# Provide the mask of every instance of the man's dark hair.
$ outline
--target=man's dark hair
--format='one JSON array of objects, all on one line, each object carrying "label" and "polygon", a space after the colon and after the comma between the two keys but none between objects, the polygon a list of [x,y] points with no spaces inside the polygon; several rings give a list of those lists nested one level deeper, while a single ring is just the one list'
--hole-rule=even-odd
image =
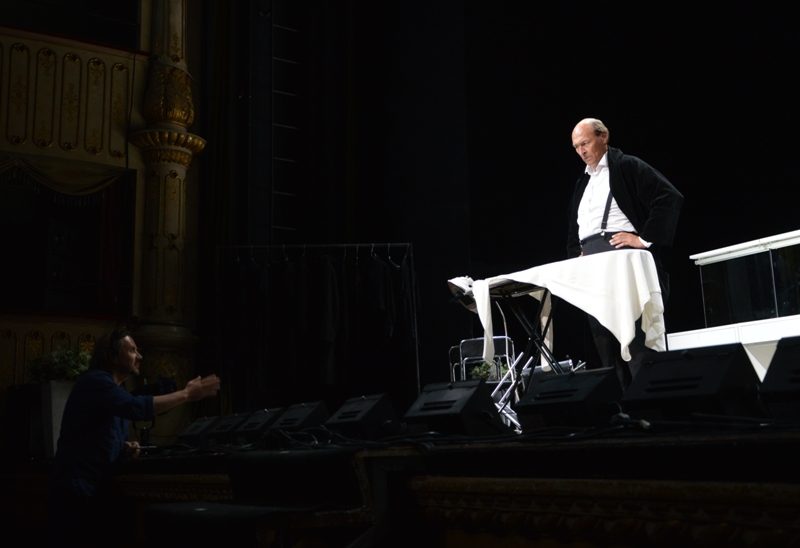
[{"label": "man's dark hair", "polygon": [[90,364],[90,368],[95,369],[104,369],[108,367],[112,359],[118,355],[120,351],[122,341],[126,336],[130,336],[131,332],[126,328],[117,328],[100,338],[96,341]]}]

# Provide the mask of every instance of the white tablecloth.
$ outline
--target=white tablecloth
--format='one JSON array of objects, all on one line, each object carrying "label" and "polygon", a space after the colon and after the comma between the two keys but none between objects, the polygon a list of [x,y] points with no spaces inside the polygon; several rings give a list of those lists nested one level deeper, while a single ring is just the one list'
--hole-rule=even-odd
[{"label": "white tablecloth", "polygon": [[[666,351],[666,343],[663,302],[654,262],[651,254],[647,251],[631,249],[595,254],[542,265],[521,271],[472,282],[472,291],[484,332],[484,359],[491,362],[494,355],[490,289],[508,280],[530,284],[547,290],[593,316],[620,341],[622,358],[627,361],[631,359],[629,347],[634,338],[635,322],[641,316],[641,329],[645,332],[645,346],[658,351]],[[532,288],[531,296],[539,298],[544,290]]]}]

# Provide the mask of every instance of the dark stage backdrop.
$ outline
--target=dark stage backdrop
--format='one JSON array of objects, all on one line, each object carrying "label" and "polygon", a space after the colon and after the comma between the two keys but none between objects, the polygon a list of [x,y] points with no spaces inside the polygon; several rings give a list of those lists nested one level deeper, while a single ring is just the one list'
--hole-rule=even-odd
[{"label": "dark stage backdrop", "polygon": [[222,248],[218,251],[220,276],[226,290],[218,294],[218,332],[226,350],[222,366],[227,377],[231,380],[234,411],[245,412],[261,408],[284,407],[301,402],[324,401],[331,414],[348,398],[385,393],[401,412],[413,403],[419,390],[416,300],[413,249],[407,244],[381,244],[314,246],[242,246]]},{"label": "dark stage backdrop", "polygon": [[[361,25],[355,25],[355,59],[368,67],[356,81],[357,118],[367,129],[361,135],[359,165],[368,173],[363,185],[398,206],[391,220],[362,206],[367,231],[390,231],[394,237],[418,243],[420,290],[423,301],[423,363],[430,375],[443,375],[443,354],[461,332],[440,327],[461,321],[466,311],[448,304],[444,281],[450,275],[468,274],[477,277],[517,270],[565,258],[566,205],[583,164],[571,148],[571,129],[581,117],[596,116],[610,127],[612,144],[646,160],[664,173],[686,196],[672,263],[673,290],[666,317],[669,332],[703,328],[699,273],[688,255],[798,228],[790,191],[796,159],[777,144],[792,143],[798,105],[791,95],[791,60],[798,51],[800,38],[785,15],[752,3],[734,3],[723,13],[703,15],[675,4],[484,2],[409,2],[358,6]],[[596,358],[581,315],[562,307],[558,357]],[[421,258],[441,254],[434,270]],[[471,328],[476,335],[478,322],[472,317]]]},{"label": "dark stage backdrop", "polygon": [[[762,3],[734,2],[710,15],[680,3],[622,3],[419,0],[370,2],[310,0],[302,6],[306,28],[302,75],[305,87],[302,136],[306,162],[297,237],[308,243],[389,241],[413,243],[419,294],[419,358],[421,384],[448,379],[448,349],[461,339],[480,335],[477,317],[451,301],[445,280],[462,274],[478,278],[565,259],[566,205],[583,166],[571,147],[571,131],[577,121],[589,115],[603,119],[611,130],[611,143],[659,168],[686,196],[673,256],[671,300],[668,304],[667,327],[672,332],[703,328],[699,273],[688,255],[796,229],[792,189],[796,159],[791,152],[798,104],[793,97],[792,70],[800,39],[789,16]],[[582,315],[566,306],[559,310],[556,357],[594,358]],[[254,130],[254,120],[243,115],[239,121],[216,112],[218,96],[204,96],[215,118],[230,121],[216,136],[209,130],[209,151],[202,160],[213,170],[215,139],[232,150]],[[237,234],[215,238],[221,244],[261,243],[257,234]],[[231,219],[248,209],[226,198]],[[205,219],[213,216],[215,200],[209,193],[205,202]],[[237,181],[223,173],[208,187]],[[218,82],[210,68],[204,82]]]}]

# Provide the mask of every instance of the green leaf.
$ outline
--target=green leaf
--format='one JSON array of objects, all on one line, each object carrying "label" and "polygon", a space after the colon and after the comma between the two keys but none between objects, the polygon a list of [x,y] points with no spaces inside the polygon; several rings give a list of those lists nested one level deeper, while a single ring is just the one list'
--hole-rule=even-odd
[{"label": "green leaf", "polygon": [[51,380],[74,380],[89,368],[89,364],[91,359],[91,353],[86,351],[78,352],[71,349],[57,349],[33,361],[30,366],[29,371],[29,376],[33,382],[45,382]]}]

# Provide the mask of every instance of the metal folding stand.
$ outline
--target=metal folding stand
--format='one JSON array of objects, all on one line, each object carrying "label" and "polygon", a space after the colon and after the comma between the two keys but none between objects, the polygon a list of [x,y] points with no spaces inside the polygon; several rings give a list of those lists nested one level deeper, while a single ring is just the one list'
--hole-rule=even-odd
[{"label": "metal folding stand", "polygon": [[[531,383],[533,378],[532,363],[544,360],[555,374],[564,374],[569,372],[554,356],[546,341],[546,335],[551,325],[552,313],[548,314],[544,325],[539,321],[535,324],[526,316],[518,297],[527,296],[538,288],[543,290],[536,313],[536,318],[540,319],[550,296],[549,290],[533,285],[509,280],[490,288],[490,298],[494,298],[505,323],[502,303],[512,312],[528,336],[528,342],[524,350],[517,356],[493,391],[492,396],[502,418],[521,433],[521,424],[510,404],[516,402],[524,393],[527,388],[524,384],[526,370]],[[495,397],[502,391],[500,398]]]},{"label": "metal folding stand", "polygon": [[[523,373],[530,365],[534,357],[529,357],[521,369],[517,369],[525,354],[521,353],[508,368],[506,372],[497,384],[491,395],[500,416],[505,420],[517,431],[521,433],[521,425],[514,410],[509,405],[512,401],[518,399],[517,389],[523,377]],[[502,389],[508,382],[508,386],[499,398],[495,400],[495,397]]]},{"label": "metal folding stand", "polygon": [[[544,361],[554,374],[560,375],[572,372],[571,359],[561,363],[555,358],[546,341],[546,336],[552,322],[552,307],[543,326],[541,320],[544,309],[551,296],[549,290],[532,284],[510,280],[506,280],[489,288],[489,297],[494,299],[505,323],[502,302],[513,313],[528,336],[528,341],[524,351],[519,354],[499,381],[491,394],[500,415],[511,426],[520,432],[521,425],[514,411],[509,404],[517,401],[523,394],[518,393],[521,384],[524,392],[530,388],[523,384],[525,372],[529,372],[529,384],[533,381],[535,367],[531,367],[531,363]],[[531,322],[523,310],[518,297],[527,296],[538,290],[542,291],[536,315],[537,323]],[[454,294],[459,302],[474,312],[474,300],[465,298],[463,290],[455,290]],[[451,380],[455,380],[455,363],[452,355],[456,347],[451,347]]]},{"label": "metal folding stand", "polygon": [[517,319],[528,336],[528,343],[522,355],[534,356],[533,349],[535,347],[540,359],[544,359],[549,367],[557,374],[568,373],[563,366],[554,356],[546,341],[546,336],[552,321],[552,313],[548,314],[545,324],[541,326],[541,321],[534,325],[525,314],[517,298],[521,296],[528,296],[539,288],[543,291],[536,314],[537,320],[542,317],[542,313],[546,304],[550,297],[549,290],[531,284],[509,280],[490,288],[490,297],[498,299],[507,306]]}]

